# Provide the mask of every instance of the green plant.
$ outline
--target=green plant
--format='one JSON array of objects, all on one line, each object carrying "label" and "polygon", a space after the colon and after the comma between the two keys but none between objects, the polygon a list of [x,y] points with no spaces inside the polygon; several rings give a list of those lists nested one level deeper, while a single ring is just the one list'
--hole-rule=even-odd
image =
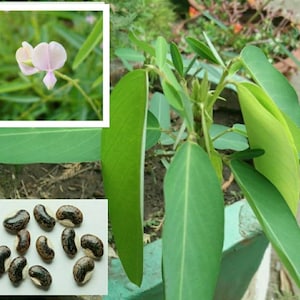
[{"label": "green plant", "polygon": [[[4,43],[0,55],[2,63],[0,73],[0,96],[2,120],[95,120],[102,119],[102,50],[99,46],[102,40],[102,12],[51,11],[46,14],[44,11],[0,11],[1,35]],[[26,76],[18,70],[15,54],[23,41],[28,41],[29,44],[35,45],[45,42],[56,41],[65,47],[67,54],[67,59],[61,73],[57,72],[56,77],[62,77],[57,81],[55,89],[48,90],[40,83],[43,78],[41,73],[31,76]],[[82,47],[87,35],[91,39]],[[90,72],[96,69],[100,72]]]},{"label": "green plant", "polygon": [[[157,141],[166,142],[165,133],[170,132],[169,107],[179,115],[182,121],[180,130],[171,133],[174,155],[168,167],[164,183],[165,209],[165,221],[163,229],[163,272],[166,299],[193,299],[195,294],[200,299],[213,299],[215,286],[219,271],[222,252],[224,221],[224,205],[222,189],[222,165],[229,166],[267,236],[293,279],[300,285],[300,262],[297,250],[300,245],[300,232],[295,217],[299,199],[300,110],[296,93],[285,78],[270,64],[260,49],[253,46],[245,46],[240,55],[225,63],[205,34],[205,42],[190,38],[185,39],[195,56],[186,61],[174,43],[169,44],[160,36],[152,46],[131,36],[134,43],[148,56],[151,63],[142,69],[129,72],[114,88],[111,97],[111,127],[103,130],[101,153],[105,192],[109,200],[109,211],[118,252],[129,279],[137,285],[141,285],[143,269],[142,219],[143,197],[143,161],[145,149],[154,145]],[[245,125],[237,124],[228,129],[213,123],[213,107],[225,86],[237,90]],[[147,113],[148,99],[148,73],[158,74],[163,94],[154,94],[160,113],[156,114],[153,105]],[[235,72],[245,70],[254,82],[238,77]],[[227,155],[217,149],[231,149],[232,153]],[[217,84],[215,89],[210,89],[210,80]],[[253,160],[253,166],[246,161]],[[210,64],[203,63],[203,59],[207,60]]]}]

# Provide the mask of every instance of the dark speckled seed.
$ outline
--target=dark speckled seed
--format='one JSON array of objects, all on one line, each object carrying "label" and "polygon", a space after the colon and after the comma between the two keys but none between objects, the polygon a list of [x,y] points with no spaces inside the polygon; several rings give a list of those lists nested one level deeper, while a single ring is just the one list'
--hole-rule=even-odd
[{"label": "dark speckled seed", "polygon": [[49,231],[53,229],[56,223],[56,221],[47,211],[45,206],[41,204],[37,204],[34,208],[33,213],[35,218],[37,222],[40,226],[42,228],[45,230]]},{"label": "dark speckled seed", "polygon": [[39,236],[36,241],[36,247],[37,251],[43,260],[47,262],[51,262],[53,259],[55,255],[55,253],[54,251],[49,244],[49,241],[47,237],[45,236]]},{"label": "dark speckled seed", "polygon": [[61,238],[62,245],[65,252],[69,257],[73,257],[76,255],[77,251],[77,249],[75,241],[75,231],[71,228],[65,228],[62,233]]},{"label": "dark speckled seed", "polygon": [[27,264],[27,261],[25,257],[15,257],[10,264],[8,271],[8,275],[11,282],[16,285],[20,284],[21,282],[24,278],[24,270]]},{"label": "dark speckled seed", "polygon": [[82,285],[84,284],[91,278],[92,272],[94,268],[94,260],[89,257],[85,256],[85,257],[80,258],[75,264],[73,268],[73,274],[74,278],[77,283],[77,284]]},{"label": "dark speckled seed", "polygon": [[29,276],[32,280],[35,285],[44,289],[48,289],[50,286],[52,282],[52,278],[51,275],[47,269],[39,265],[35,265],[31,267],[30,267],[28,271]]},{"label": "dark speckled seed", "polygon": [[5,270],[6,264],[7,258],[8,260],[11,254],[11,250],[6,246],[0,246],[0,276],[5,273],[6,269]]},{"label": "dark speckled seed", "polygon": [[62,205],[56,212],[56,217],[59,222],[64,225],[68,227],[71,227],[78,226],[82,223],[83,219],[83,215],[81,211],[76,207],[72,205]]},{"label": "dark speckled seed", "polygon": [[30,245],[30,234],[28,230],[24,229],[21,229],[17,234],[17,244],[16,249],[19,254],[23,255],[28,249]]},{"label": "dark speckled seed", "polygon": [[25,228],[28,223],[30,219],[30,215],[29,214],[26,210],[22,209],[17,212],[12,216],[7,218],[3,221],[3,225],[9,232],[16,233],[22,229]]},{"label": "dark speckled seed", "polygon": [[87,256],[89,256],[92,258],[96,259],[100,259],[103,255],[103,244],[101,240],[101,239],[94,235],[90,234],[86,234],[81,237],[81,246],[84,250]]}]

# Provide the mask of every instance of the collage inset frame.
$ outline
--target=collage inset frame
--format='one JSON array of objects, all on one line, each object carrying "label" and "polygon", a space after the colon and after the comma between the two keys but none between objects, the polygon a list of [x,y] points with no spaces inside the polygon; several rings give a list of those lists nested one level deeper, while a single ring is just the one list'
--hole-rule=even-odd
[{"label": "collage inset frame", "polygon": [[0,4],[0,11],[92,11],[102,11],[103,15],[103,24],[102,55],[103,63],[102,94],[103,92],[102,101],[102,120],[65,120],[61,121],[39,120],[35,121],[27,120],[0,120],[0,128],[45,128],[49,127],[54,128],[73,128],[96,127],[100,128],[109,127],[110,113],[109,105],[110,87],[110,76],[109,72],[110,52],[110,41],[109,30],[110,26],[109,17],[109,4],[105,4],[104,2],[4,2]]}]

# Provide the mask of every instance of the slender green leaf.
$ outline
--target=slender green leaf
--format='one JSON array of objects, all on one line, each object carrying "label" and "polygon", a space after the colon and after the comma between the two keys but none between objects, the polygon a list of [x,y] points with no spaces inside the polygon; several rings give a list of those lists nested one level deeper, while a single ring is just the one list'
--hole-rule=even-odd
[{"label": "slender green leaf", "polygon": [[300,188],[299,177],[299,167],[297,151],[292,136],[286,123],[280,111],[269,97],[257,85],[246,83],[238,83],[237,87],[239,99],[243,116],[247,130],[250,145],[252,149],[256,148],[265,150],[265,154],[259,157],[254,159],[254,163],[258,171],[271,181],[280,192],[293,212],[296,213],[298,205]]},{"label": "slender green leaf", "polygon": [[37,96],[23,95],[16,95],[0,94],[0,99],[8,102],[23,103],[31,103],[38,102],[40,99],[41,98]]},{"label": "slender green leaf", "polygon": [[224,207],[223,196],[217,176],[206,153],[199,145],[191,142],[186,142],[177,151],[167,171],[164,184],[165,206],[165,221],[163,235],[163,270],[166,300],[173,299],[182,300],[195,298],[200,299],[213,299],[214,292],[218,276],[222,253],[224,222]]},{"label": "slender green leaf", "polygon": [[247,150],[236,152],[235,152],[228,157],[231,159],[248,160],[261,156],[266,152],[264,150],[260,149],[245,149]]},{"label": "slender green leaf", "polygon": [[258,48],[251,45],[244,48],[241,53],[241,58],[244,65],[248,70],[254,79],[263,89],[284,113],[300,127],[300,108],[297,95],[295,91],[286,78],[274,67],[269,62],[262,51]]},{"label": "slender green leaf", "polygon": [[184,72],[183,71],[183,63],[181,55],[178,48],[175,43],[172,42],[170,45],[170,51],[172,59],[173,64],[175,68],[180,75],[181,76],[183,76]]},{"label": "slender green leaf", "polygon": [[95,47],[100,44],[101,41],[103,37],[103,20],[102,15],[96,23],[90,34],[85,41],[79,50],[76,56],[72,65],[72,69],[76,69],[86,58]]},{"label": "slender green leaf", "polygon": [[146,113],[148,93],[148,81],[147,74],[143,69],[130,72],[121,79],[113,90],[110,101],[111,107],[110,128],[103,129],[102,136],[102,145],[101,152],[104,188],[106,196],[109,200],[109,206],[110,218],[118,252],[124,268],[130,280],[139,286],[142,280],[143,268],[143,230],[142,226],[143,194],[144,161],[146,120]]},{"label": "slender green leaf", "polygon": [[231,163],[231,168],[238,183],[241,188],[260,223],[266,235],[272,244],[280,258],[299,287],[300,285],[300,258],[299,254],[300,244],[300,230],[296,220],[292,212],[276,188],[262,175],[254,169],[245,163],[234,160]]},{"label": "slender green leaf", "polygon": [[166,40],[162,37],[158,37],[156,41],[155,50],[156,63],[159,68],[162,69],[166,63],[167,57],[168,44],[167,44]]},{"label": "slender green leaf", "polygon": [[218,52],[212,43],[208,36],[204,31],[203,33],[204,37],[206,41],[206,42],[208,45],[214,56],[217,60],[220,65],[224,67],[225,67],[225,64],[220,56]]},{"label": "slender green leaf", "polygon": [[0,163],[17,164],[42,163],[60,163],[75,162],[96,161],[100,159],[100,146],[101,128],[0,128]]},{"label": "slender green leaf", "polygon": [[209,47],[204,43],[191,37],[187,37],[186,40],[188,44],[196,54],[197,54],[202,58],[206,59],[210,62],[217,64],[219,64],[219,62]]},{"label": "slender green leaf", "polygon": [[28,82],[18,81],[20,80],[16,80],[12,82],[11,81],[8,85],[7,83],[3,84],[0,85],[0,94],[5,93],[28,89],[32,87],[32,83]]}]

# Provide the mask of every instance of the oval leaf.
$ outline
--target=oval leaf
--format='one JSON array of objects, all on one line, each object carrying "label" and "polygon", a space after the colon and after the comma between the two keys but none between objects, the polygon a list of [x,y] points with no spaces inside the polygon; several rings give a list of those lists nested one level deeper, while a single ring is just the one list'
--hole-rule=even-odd
[{"label": "oval leaf", "polygon": [[217,177],[206,152],[197,144],[190,142],[186,142],[177,151],[167,171],[164,184],[165,206],[165,221],[163,235],[163,271],[165,286],[165,295],[167,300],[172,299],[194,299],[196,294],[198,299],[213,299],[214,292],[218,277],[222,253],[224,222],[224,204],[222,191]]},{"label": "oval leaf", "polygon": [[250,45],[244,48],[241,53],[241,58],[244,65],[248,70],[254,79],[263,89],[284,113],[287,114],[300,128],[300,108],[297,95],[295,91],[286,78],[270,63],[262,51],[257,47]]},{"label": "oval leaf", "polygon": [[249,141],[251,148],[256,148],[264,150],[266,154],[254,159],[255,168],[272,182],[281,193],[293,212],[296,213],[299,199],[300,184],[299,183],[299,169],[297,152],[288,128],[279,110],[275,105],[259,87],[255,85],[246,83],[239,83],[237,87],[239,99],[243,116],[247,130]]}]

